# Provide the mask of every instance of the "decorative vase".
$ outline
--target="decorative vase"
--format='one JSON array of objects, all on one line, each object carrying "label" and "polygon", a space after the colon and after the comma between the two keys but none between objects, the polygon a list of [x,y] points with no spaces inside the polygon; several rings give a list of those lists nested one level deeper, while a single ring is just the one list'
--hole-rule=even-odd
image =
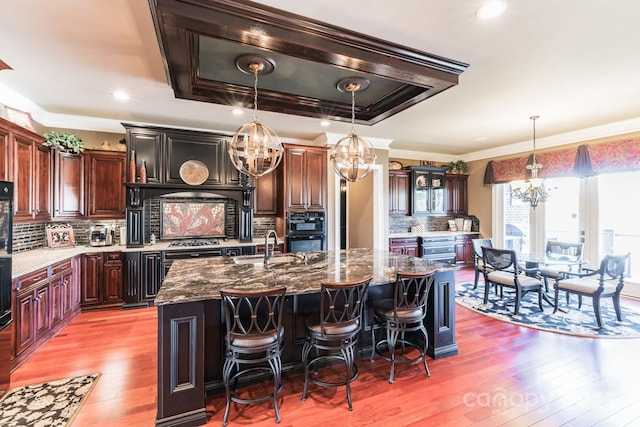
[{"label": "decorative vase", "polygon": [[147,182],[147,178],[146,161],[143,161],[143,164],[141,168],[140,169],[140,183],[145,183]]},{"label": "decorative vase", "polygon": [[129,175],[128,179],[130,183],[135,183],[136,181],[136,170],[135,151],[132,151],[131,154],[129,165]]}]

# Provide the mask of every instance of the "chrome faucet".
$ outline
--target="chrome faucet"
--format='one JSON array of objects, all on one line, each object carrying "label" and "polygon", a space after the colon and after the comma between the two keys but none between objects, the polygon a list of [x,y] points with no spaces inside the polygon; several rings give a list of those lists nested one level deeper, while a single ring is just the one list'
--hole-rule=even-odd
[{"label": "chrome faucet", "polygon": [[[265,266],[269,266],[270,262],[271,261],[269,261],[275,250],[275,246],[278,245],[278,240],[277,235],[275,230],[269,230],[265,235],[265,249],[264,264]],[[268,240],[270,236],[273,236],[273,242],[271,250],[271,253],[269,250],[269,244]]]}]

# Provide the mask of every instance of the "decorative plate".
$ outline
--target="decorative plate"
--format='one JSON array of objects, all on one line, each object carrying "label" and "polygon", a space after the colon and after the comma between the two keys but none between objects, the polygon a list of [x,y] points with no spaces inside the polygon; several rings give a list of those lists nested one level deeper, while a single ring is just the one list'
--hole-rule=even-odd
[{"label": "decorative plate", "polygon": [[403,168],[403,164],[401,162],[397,161],[391,161],[389,164],[389,169],[394,170],[398,170]]},{"label": "decorative plate", "polygon": [[209,171],[207,167],[203,162],[196,160],[188,160],[181,165],[179,170],[179,174],[182,180],[186,183],[190,185],[199,185],[205,182],[209,175]]}]

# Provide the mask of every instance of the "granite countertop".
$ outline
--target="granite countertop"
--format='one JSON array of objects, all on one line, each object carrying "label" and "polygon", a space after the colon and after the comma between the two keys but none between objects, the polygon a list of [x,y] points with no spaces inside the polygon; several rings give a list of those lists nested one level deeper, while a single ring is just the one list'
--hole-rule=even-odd
[{"label": "granite countertop", "polygon": [[[306,264],[300,257],[289,263],[274,263],[268,268],[264,268],[261,256],[255,258],[256,264],[235,264],[233,258],[215,258],[180,260],[174,261],[155,300],[156,305],[190,302],[220,298],[219,291],[224,288],[247,289],[261,289],[282,285],[287,286],[287,294],[301,294],[318,292],[322,282],[329,281],[335,282],[356,280],[373,273],[372,285],[388,283],[395,280],[396,271],[400,270],[412,272],[457,269],[451,265],[384,251],[365,249],[350,249],[337,251],[308,252]],[[240,259],[247,259],[250,257],[236,257]],[[288,257],[295,254],[283,254]]]},{"label": "granite countertop", "polygon": [[403,232],[389,233],[389,238],[398,238],[417,237],[438,236],[442,235],[451,236],[461,235],[476,234],[480,233],[477,231],[462,232],[440,231],[429,231],[427,232],[418,233],[408,232]]},{"label": "granite countertop", "polygon": [[169,247],[170,242],[166,241],[160,241],[153,245],[146,245],[143,247],[128,248],[125,246],[116,245],[108,246],[89,246],[80,245],[68,248],[56,248],[52,249],[47,247],[12,254],[12,279],[59,262],[85,253],[108,252],[133,252],[166,250],[185,251],[199,249],[205,249],[225,247],[250,246],[256,245],[259,241],[259,238],[253,242],[241,242],[229,239],[225,241],[220,241],[219,245],[188,247]]}]

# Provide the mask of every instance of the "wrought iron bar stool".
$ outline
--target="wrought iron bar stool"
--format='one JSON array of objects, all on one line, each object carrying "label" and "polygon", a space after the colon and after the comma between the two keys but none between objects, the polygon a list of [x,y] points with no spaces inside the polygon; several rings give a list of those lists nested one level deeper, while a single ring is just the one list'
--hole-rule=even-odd
[{"label": "wrought iron bar stool", "polygon": [[[359,280],[347,282],[326,282],[321,285],[320,316],[319,322],[305,326],[306,338],[302,352],[302,361],[304,365],[305,382],[301,401],[306,401],[309,381],[322,386],[335,387],[345,385],[349,410],[352,411],[352,403],[350,383],[356,379],[358,375],[355,359],[356,346],[362,322],[361,318],[363,302],[368,287],[372,277],[368,276]],[[333,360],[343,360],[346,370],[344,380],[331,381],[327,378],[323,379],[319,374],[319,367],[324,366]],[[309,359],[311,349],[315,350],[313,358]]]},{"label": "wrought iron bar stool", "polygon": [[[226,394],[226,407],[222,425],[227,426],[231,402],[246,404],[257,403],[272,399],[277,423],[281,421],[278,405],[278,392],[282,387],[282,376],[281,353],[284,334],[282,323],[282,316],[285,300],[286,287],[279,287],[263,290],[221,290],[226,326],[226,356],[223,368],[223,378]],[[269,371],[273,376],[273,392],[254,398],[245,398],[236,393],[238,378],[261,371]]]},{"label": "wrought iron bar stool", "polygon": [[[423,322],[427,312],[427,299],[437,271],[433,270],[427,273],[397,272],[393,300],[387,299],[379,301],[375,306],[374,324],[371,329],[372,348],[370,362],[373,362],[376,353],[386,360],[391,362],[389,380],[389,384],[393,383],[395,363],[417,363],[422,361],[426,372],[426,376],[430,376],[426,358],[426,351],[428,344],[428,334]],[[406,346],[412,347],[418,350],[419,356],[410,358],[406,351]],[[377,329],[384,329],[386,333],[386,338],[376,341],[376,333]],[[421,332],[423,341],[408,334],[417,331]],[[399,355],[397,345],[400,345],[401,351]]]}]

